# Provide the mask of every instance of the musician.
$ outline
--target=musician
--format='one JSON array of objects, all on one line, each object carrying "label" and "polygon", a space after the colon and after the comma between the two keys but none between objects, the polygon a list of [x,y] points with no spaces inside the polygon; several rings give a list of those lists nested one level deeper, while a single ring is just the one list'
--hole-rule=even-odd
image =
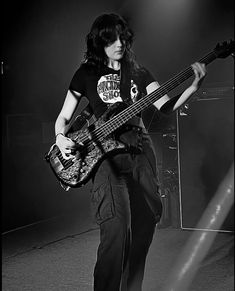
[{"label": "musician", "polygon": [[[140,113],[119,129],[118,134],[119,139],[128,145],[128,152],[116,154],[105,158],[92,178],[93,184],[91,199],[91,206],[93,215],[100,228],[100,243],[98,248],[96,265],[94,271],[94,290],[98,291],[141,290],[146,258],[153,236],[156,225],[159,221],[162,213],[162,206],[159,191],[158,173],[156,163],[156,157],[151,139],[143,124]],[[118,110],[119,106],[113,107],[120,103],[129,105],[157,89],[160,85],[149,71],[144,67],[138,64],[131,49],[133,41],[133,33],[123,18],[114,14],[105,14],[98,17],[94,22],[86,38],[87,49],[84,61],[77,70],[72,79],[61,111],[58,116],[55,125],[56,143],[63,154],[72,159],[76,149],[75,142],[66,137],[67,127],[82,96],[87,97],[94,114],[98,119],[105,112],[113,109]],[[206,74],[205,65],[200,63],[194,63],[192,67],[194,74],[193,83],[181,95],[171,99],[166,94],[154,103],[155,108],[165,113],[174,112],[197,91]]]}]

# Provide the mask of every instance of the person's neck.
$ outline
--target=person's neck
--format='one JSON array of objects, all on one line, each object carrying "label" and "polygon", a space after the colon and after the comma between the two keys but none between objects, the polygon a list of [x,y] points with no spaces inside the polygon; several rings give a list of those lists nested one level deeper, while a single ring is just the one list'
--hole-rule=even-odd
[{"label": "person's neck", "polygon": [[113,60],[109,60],[108,67],[115,70],[120,70],[121,65],[119,61]]}]

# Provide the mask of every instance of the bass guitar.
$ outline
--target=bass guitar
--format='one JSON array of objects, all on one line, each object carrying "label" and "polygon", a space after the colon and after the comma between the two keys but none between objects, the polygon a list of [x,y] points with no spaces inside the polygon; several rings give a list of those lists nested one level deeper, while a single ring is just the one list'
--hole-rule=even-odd
[{"label": "bass guitar", "polygon": [[[163,96],[178,86],[194,74],[191,66],[185,69],[160,86],[159,88],[151,93],[146,95],[136,102],[128,106],[122,102],[116,103],[109,108],[102,116],[91,125],[84,129],[78,130],[67,134],[67,136],[77,144],[77,150],[73,158],[66,158],[61,152],[56,144],[53,144],[45,157],[51,168],[64,189],[67,190],[71,187],[79,187],[85,185],[89,180],[101,162],[103,160],[109,155],[113,155],[117,153],[129,152],[129,147],[118,139],[118,130],[132,118],[142,111],[146,109]],[[207,65],[218,58],[225,58],[234,52],[234,41],[220,43],[210,52],[198,61]],[[79,145],[82,141],[83,146]]]}]

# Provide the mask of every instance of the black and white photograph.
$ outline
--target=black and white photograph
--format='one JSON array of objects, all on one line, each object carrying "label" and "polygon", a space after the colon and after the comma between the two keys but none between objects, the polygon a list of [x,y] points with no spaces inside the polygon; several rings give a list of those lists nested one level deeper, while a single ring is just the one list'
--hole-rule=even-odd
[{"label": "black and white photograph", "polygon": [[2,2],[1,26],[2,30],[1,56],[2,160],[1,188],[2,197],[2,291],[234,291],[234,57],[235,53],[234,30],[234,0],[206,0],[69,0],[7,1]]}]

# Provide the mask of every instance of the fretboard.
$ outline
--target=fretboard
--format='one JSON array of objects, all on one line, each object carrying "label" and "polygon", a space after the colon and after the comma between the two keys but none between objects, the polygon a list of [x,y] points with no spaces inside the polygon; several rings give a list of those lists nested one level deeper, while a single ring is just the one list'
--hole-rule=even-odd
[{"label": "fretboard", "polygon": [[[177,87],[194,74],[192,67],[190,66],[185,69],[160,86],[160,87],[151,93],[146,95],[136,102],[132,104],[128,107],[113,117],[104,124],[98,128],[94,130],[94,134],[98,139],[105,137],[113,132],[124,124],[139,113],[149,107],[159,99],[166,94]],[[207,65],[217,58],[216,54],[212,51],[198,61],[198,62],[203,63]]]}]

